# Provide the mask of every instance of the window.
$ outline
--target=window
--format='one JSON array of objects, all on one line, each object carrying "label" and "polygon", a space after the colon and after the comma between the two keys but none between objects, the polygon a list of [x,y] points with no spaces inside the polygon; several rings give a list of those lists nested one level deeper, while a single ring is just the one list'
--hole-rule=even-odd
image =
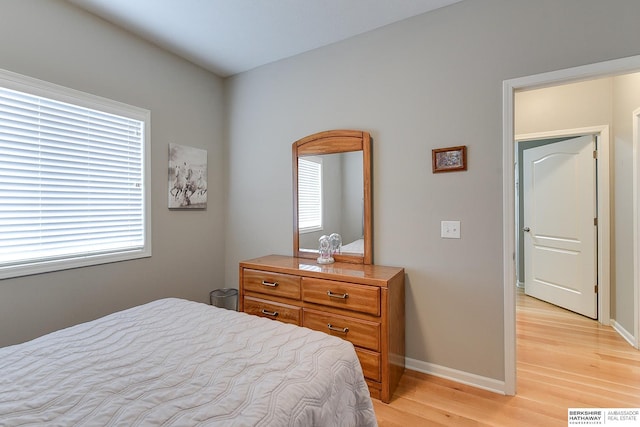
[{"label": "window", "polygon": [[4,278],[151,256],[149,209],[149,111],[130,106],[0,70],[0,278]]},{"label": "window", "polygon": [[322,230],[322,162],[320,158],[308,157],[298,159],[298,224],[300,233],[312,232]]}]

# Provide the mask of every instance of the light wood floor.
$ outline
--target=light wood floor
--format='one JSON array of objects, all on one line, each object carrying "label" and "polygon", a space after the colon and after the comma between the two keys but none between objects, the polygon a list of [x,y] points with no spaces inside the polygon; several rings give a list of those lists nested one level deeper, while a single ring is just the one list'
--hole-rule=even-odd
[{"label": "light wood floor", "polygon": [[421,426],[567,426],[567,409],[571,407],[596,408],[608,408],[617,407],[640,408],[640,352],[632,347],[610,327],[601,326],[597,322],[518,293],[517,311],[517,396],[505,396],[408,370],[403,376],[390,405],[374,400],[374,406],[380,427],[395,426],[409,427]]}]

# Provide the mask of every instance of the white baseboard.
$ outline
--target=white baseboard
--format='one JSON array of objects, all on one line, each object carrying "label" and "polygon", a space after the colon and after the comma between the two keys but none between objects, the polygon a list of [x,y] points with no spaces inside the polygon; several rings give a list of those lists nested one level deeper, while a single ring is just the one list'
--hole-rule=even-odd
[{"label": "white baseboard", "polygon": [[496,393],[505,395],[505,382],[450,368],[409,358],[405,358],[405,367],[412,370],[450,380],[475,387]]},{"label": "white baseboard", "polygon": [[524,282],[520,281],[517,281],[516,286],[519,288],[524,289],[525,285],[524,286]]},{"label": "white baseboard", "polygon": [[623,327],[613,319],[611,319],[610,323],[614,330],[620,334],[629,344],[635,348],[638,348],[635,337],[630,333]]}]

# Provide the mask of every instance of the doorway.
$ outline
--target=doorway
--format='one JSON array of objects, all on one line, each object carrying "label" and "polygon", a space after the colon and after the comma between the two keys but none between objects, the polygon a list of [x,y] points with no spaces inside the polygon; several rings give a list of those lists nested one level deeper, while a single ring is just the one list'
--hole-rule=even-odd
[{"label": "doorway", "polygon": [[[598,291],[597,259],[598,255],[597,239],[598,231],[597,180],[607,177],[597,177],[597,135],[584,135],[575,137],[526,141],[519,141],[517,145],[517,173],[519,177],[517,215],[523,226],[515,232],[522,244],[517,246],[517,273],[520,281],[524,276],[524,293],[533,297],[593,319],[598,319],[597,301]],[[609,210],[607,205],[600,209]],[[600,231],[608,234],[608,230]]]},{"label": "doorway", "polygon": [[[505,394],[516,394],[516,341],[515,308],[515,251],[515,181],[514,177],[515,167],[514,156],[515,126],[514,109],[516,92],[537,88],[557,86],[597,78],[637,72],[640,68],[640,56],[579,67],[506,81],[503,84],[503,223],[503,234],[504,238],[503,255],[504,316],[505,356]],[[606,323],[610,317],[608,304],[599,306],[602,322]],[[633,285],[634,293],[633,303],[636,307],[640,302],[637,280]],[[638,254],[634,252],[631,256],[636,269],[638,264],[635,260]],[[598,246],[604,245],[608,248],[608,241],[602,241],[599,237]],[[601,271],[601,277],[609,277],[609,271]],[[637,229],[632,237],[637,241]],[[599,182],[598,191],[604,190]],[[634,209],[634,218],[638,215],[638,211]]]},{"label": "doorway", "polygon": [[[578,136],[591,135],[597,139],[598,148],[597,152],[598,162],[596,191],[597,195],[597,213],[598,231],[596,243],[598,249],[595,268],[597,272],[597,320],[603,325],[609,325],[610,319],[611,293],[610,289],[611,255],[611,221],[610,216],[611,210],[610,181],[612,173],[610,169],[610,156],[611,146],[609,125],[595,126],[515,135],[514,138],[517,143],[514,147],[514,156],[518,151],[516,147],[526,144],[532,144],[536,145],[558,143]],[[524,280],[519,278],[523,275],[524,254],[523,233],[518,233],[514,225],[515,239],[514,255],[516,270],[514,274],[519,285],[523,285]],[[522,216],[518,214],[523,207],[523,201],[518,199],[518,204],[514,205],[514,221],[521,229]],[[514,158],[514,175],[518,177],[515,182],[523,180],[521,174],[516,174],[521,168],[523,155],[521,154]],[[515,331],[515,318],[513,323]],[[517,192],[514,188],[517,200]],[[537,144],[534,141],[541,141]]]}]

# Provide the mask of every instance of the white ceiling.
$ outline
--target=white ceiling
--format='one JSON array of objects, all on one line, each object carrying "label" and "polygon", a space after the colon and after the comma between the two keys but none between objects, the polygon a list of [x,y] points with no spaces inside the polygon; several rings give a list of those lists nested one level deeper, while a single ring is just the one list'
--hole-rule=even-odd
[{"label": "white ceiling", "polygon": [[67,0],[72,3],[136,34],[172,52],[221,76],[225,77],[326,45],[420,14],[455,3],[462,0]]}]

